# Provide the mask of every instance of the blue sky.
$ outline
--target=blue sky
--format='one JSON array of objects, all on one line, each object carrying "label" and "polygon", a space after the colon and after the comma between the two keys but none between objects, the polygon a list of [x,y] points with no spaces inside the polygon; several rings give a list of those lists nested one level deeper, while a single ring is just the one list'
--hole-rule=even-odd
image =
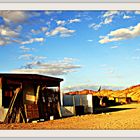
[{"label": "blue sky", "polygon": [[92,89],[97,90],[99,86],[111,89],[119,89],[122,87],[128,87],[134,85],[139,84],[140,74],[140,40],[140,11],[0,11],[0,72],[29,73],[37,73],[50,76],[55,76],[60,78],[64,78],[64,82],[62,82],[62,90],[65,91],[71,90]]}]

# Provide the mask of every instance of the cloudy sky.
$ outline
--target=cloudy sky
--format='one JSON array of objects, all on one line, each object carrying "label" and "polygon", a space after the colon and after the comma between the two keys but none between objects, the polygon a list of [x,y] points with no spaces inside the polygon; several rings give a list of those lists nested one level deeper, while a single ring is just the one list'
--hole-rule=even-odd
[{"label": "cloudy sky", "polygon": [[0,11],[0,72],[31,73],[36,73],[64,78],[62,85],[62,90],[74,90],[86,88],[92,89],[96,89],[100,86],[113,88],[128,87],[134,85],[139,84],[140,74],[140,11]]}]

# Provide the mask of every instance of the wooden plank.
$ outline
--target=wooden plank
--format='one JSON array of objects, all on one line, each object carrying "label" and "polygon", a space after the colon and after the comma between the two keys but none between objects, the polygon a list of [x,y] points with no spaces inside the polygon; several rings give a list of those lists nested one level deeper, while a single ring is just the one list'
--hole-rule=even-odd
[{"label": "wooden plank", "polygon": [[13,112],[14,110],[14,108],[13,108],[15,104],[16,98],[17,100],[17,95],[20,93],[21,89],[22,88],[17,88],[15,91],[15,92],[9,106],[9,108],[5,118],[4,123],[9,123],[10,116],[13,116],[11,115],[15,112]]},{"label": "wooden plank", "polygon": [[25,108],[26,112],[25,110],[26,114],[26,118],[30,120],[33,119],[38,119],[39,118],[39,114],[38,105],[36,104],[26,104],[24,105],[26,109]]},{"label": "wooden plank", "polygon": [[19,112],[17,112],[15,121],[16,123],[20,123],[20,110],[17,111]]},{"label": "wooden plank", "polygon": [[40,84],[37,88],[36,98],[35,103],[37,104],[39,96],[40,86]]},{"label": "wooden plank", "polygon": [[35,96],[34,95],[30,95],[26,94],[26,100],[33,102],[37,101],[36,100]]},{"label": "wooden plank", "polygon": [[[20,116],[22,119],[23,123],[26,123],[27,121],[24,113],[26,112],[24,111],[20,108],[19,107]],[[21,122],[21,121],[20,120],[20,122]]]},{"label": "wooden plank", "polygon": [[60,117],[62,117],[60,106],[60,103],[58,101],[57,107],[59,114]]}]

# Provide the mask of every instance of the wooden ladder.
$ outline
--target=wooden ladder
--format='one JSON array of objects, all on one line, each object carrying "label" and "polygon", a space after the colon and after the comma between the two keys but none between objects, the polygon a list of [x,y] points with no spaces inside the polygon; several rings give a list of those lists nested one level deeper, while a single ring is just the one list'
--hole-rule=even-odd
[{"label": "wooden ladder", "polygon": [[[17,88],[15,91],[15,92],[12,98],[9,106],[8,111],[5,118],[4,123],[8,123],[11,122],[12,116],[14,112],[14,106],[17,106],[16,101],[17,97],[21,91],[23,89],[21,88]],[[16,117],[16,116],[15,115],[15,117]]]}]

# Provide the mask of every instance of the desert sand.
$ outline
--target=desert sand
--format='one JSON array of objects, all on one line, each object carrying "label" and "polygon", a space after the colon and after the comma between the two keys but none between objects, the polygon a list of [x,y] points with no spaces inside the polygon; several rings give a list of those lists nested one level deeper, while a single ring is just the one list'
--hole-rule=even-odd
[{"label": "desert sand", "polygon": [[11,124],[0,124],[0,129],[20,129],[18,130],[26,129],[26,130],[31,129],[35,129],[42,130],[42,129],[51,130],[53,129],[58,130],[101,130],[140,130],[140,104],[134,103],[132,104],[122,105],[109,108],[109,109],[106,113],[94,114],[90,114],[79,116],[75,116],[67,118],[63,118],[58,120],[52,120],[44,122],[33,123],[29,123]]}]

